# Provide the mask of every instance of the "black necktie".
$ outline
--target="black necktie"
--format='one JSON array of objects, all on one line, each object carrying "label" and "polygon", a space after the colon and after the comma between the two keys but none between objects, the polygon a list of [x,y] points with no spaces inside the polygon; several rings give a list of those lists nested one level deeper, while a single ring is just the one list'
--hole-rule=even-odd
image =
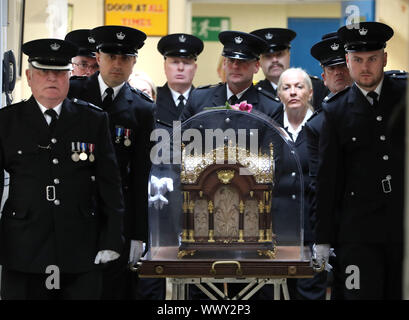
[{"label": "black necktie", "polygon": [[373,99],[372,105],[375,109],[379,104],[378,98],[378,94],[376,92],[372,91],[370,92],[368,92],[367,96],[368,96]]},{"label": "black necktie", "polygon": [[184,99],[185,99],[183,95],[181,95],[178,97],[179,103],[178,101],[177,108],[179,109],[184,107]]},{"label": "black necktie", "polygon": [[56,124],[58,117],[58,116],[57,112],[53,109],[47,109],[44,113],[51,117],[51,122],[49,124],[49,128],[51,133],[53,133],[55,129]]},{"label": "black necktie", "polygon": [[108,87],[105,91],[106,95],[102,103],[102,109],[106,110],[107,109],[112,105],[113,99],[113,94],[114,92],[112,88]]},{"label": "black necktie", "polygon": [[232,95],[228,100],[228,103],[231,105],[233,105],[237,103],[238,101],[238,99],[236,95]]}]

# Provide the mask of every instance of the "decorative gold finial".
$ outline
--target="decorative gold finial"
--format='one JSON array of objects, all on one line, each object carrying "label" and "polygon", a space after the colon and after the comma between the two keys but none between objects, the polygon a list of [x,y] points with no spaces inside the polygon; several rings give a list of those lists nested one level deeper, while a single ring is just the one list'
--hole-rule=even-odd
[{"label": "decorative gold finial", "polygon": [[234,170],[221,170],[217,172],[218,179],[219,179],[221,183],[225,184],[229,184],[234,177],[235,173]]}]

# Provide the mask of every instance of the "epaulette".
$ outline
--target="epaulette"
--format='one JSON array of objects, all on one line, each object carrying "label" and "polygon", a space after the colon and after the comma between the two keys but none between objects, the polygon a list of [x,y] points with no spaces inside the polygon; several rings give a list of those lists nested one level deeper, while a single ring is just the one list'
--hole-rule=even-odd
[{"label": "epaulette", "polygon": [[334,93],[329,94],[325,99],[324,97],[323,103],[327,103],[334,100],[343,95],[347,92],[349,91],[350,87],[346,87],[346,88],[334,94]]},{"label": "epaulette", "polygon": [[280,99],[276,96],[274,95],[270,92],[266,90],[259,86],[257,86],[257,91],[261,93],[271,99],[275,100],[276,102],[280,102]]},{"label": "epaulette", "polygon": [[320,113],[321,113],[323,109],[321,108],[317,109],[316,109],[307,121],[307,122],[311,120],[315,117]]},{"label": "epaulette", "polygon": [[320,80],[320,78],[316,76],[313,75],[309,75],[310,78],[316,80]]},{"label": "epaulette", "polygon": [[71,80],[85,80],[89,77],[85,76],[81,76],[73,75],[75,76],[71,76],[70,79]]},{"label": "epaulette", "polygon": [[215,87],[223,84],[224,83],[219,83],[217,84],[212,84],[200,86],[195,89],[205,89]]},{"label": "epaulette", "polygon": [[86,101],[75,98],[71,99],[71,100],[73,103],[87,107],[89,107],[95,110],[99,111],[103,111],[104,110],[99,107],[91,103],[87,102]]},{"label": "epaulette", "polygon": [[142,91],[131,86],[130,87],[131,91],[137,94],[149,102],[154,102],[154,101],[149,95]]},{"label": "epaulette", "polygon": [[406,71],[402,70],[389,70],[384,72],[384,75],[389,77],[391,78],[398,79],[402,79],[406,80],[408,77],[408,73]]},{"label": "epaulette", "polygon": [[331,92],[331,93],[326,96],[323,100],[323,102],[326,102],[333,97],[336,93]]}]

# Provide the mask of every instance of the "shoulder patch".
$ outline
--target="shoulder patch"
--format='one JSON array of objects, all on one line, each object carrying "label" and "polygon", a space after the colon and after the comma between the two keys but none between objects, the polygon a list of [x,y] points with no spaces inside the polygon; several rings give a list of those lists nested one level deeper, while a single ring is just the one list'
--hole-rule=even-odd
[{"label": "shoulder patch", "polygon": [[95,110],[102,111],[104,110],[99,107],[91,103],[87,102],[86,101],[75,98],[74,98],[70,100],[73,102],[73,103],[87,107],[90,107]]},{"label": "shoulder patch", "polygon": [[280,102],[280,99],[272,94],[272,93],[266,90],[259,86],[256,87],[256,88],[258,92],[259,92],[271,99],[277,101],[275,102]]},{"label": "shoulder patch", "polygon": [[152,98],[149,95],[142,91],[131,86],[129,86],[132,92],[136,93],[137,94],[143,98],[147,101],[150,102],[154,102]]},{"label": "shoulder patch", "polygon": [[324,98],[323,102],[327,103],[334,100],[339,97],[343,95],[347,92],[349,91],[350,87],[346,87],[346,88],[334,94],[334,93],[329,94],[328,96]]},{"label": "shoulder patch", "polygon": [[221,83],[217,83],[219,84],[212,84],[200,86],[195,89],[205,89],[215,87],[223,84]]}]

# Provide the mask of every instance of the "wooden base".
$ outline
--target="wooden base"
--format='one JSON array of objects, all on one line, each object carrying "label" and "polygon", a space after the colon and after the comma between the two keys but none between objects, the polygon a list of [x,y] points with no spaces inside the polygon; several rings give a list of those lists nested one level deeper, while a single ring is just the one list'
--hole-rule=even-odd
[{"label": "wooden base", "polygon": [[205,258],[201,255],[188,256],[182,259],[178,258],[178,247],[164,247],[154,248],[153,252],[148,252],[138,271],[140,277],[168,278],[185,278],[226,277],[236,277],[283,278],[313,278],[314,272],[310,264],[310,255],[309,250],[304,250],[304,260],[300,260],[300,247],[277,246],[276,257],[274,260],[262,257],[257,257],[259,253],[255,253],[255,258],[248,258],[245,252],[236,252],[236,259],[230,259],[226,257],[226,252],[222,250],[218,250],[221,257],[208,256]]}]

